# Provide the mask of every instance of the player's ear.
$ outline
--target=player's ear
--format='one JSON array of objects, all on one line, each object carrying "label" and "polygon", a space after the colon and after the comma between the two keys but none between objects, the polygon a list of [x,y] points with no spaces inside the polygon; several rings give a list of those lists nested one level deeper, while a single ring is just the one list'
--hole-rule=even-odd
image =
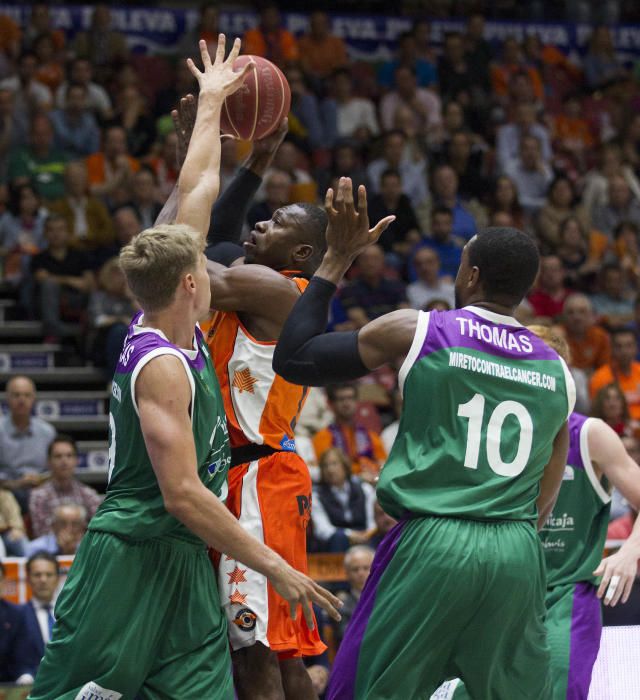
[{"label": "player's ear", "polygon": [[300,244],[294,249],[293,253],[293,257],[294,261],[301,263],[305,262],[309,260],[313,254],[313,246],[306,244]]},{"label": "player's ear", "polygon": [[467,282],[467,287],[470,289],[474,289],[480,285],[480,270],[476,265],[470,268],[468,279]]}]

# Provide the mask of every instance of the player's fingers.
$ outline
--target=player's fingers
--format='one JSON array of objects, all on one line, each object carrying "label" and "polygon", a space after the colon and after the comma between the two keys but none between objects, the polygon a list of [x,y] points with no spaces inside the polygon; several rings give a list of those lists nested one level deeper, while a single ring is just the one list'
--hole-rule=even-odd
[{"label": "player's fingers", "polygon": [[366,189],[364,185],[360,185],[358,189],[358,204],[357,208],[359,216],[367,216],[367,200]]},{"label": "player's fingers", "polygon": [[200,81],[200,77],[202,74],[200,70],[197,67],[194,62],[191,58],[187,58],[186,62],[188,67],[190,71],[198,81],[199,83]]},{"label": "player's fingers", "polygon": [[290,613],[290,615],[291,619],[295,621],[297,618],[297,601],[293,602],[289,601]]},{"label": "player's fingers", "polygon": [[334,207],[338,213],[342,213],[345,211],[344,198],[344,182],[345,178],[341,177],[338,184],[338,190],[335,198],[334,199]]},{"label": "player's fingers", "polygon": [[341,621],[341,617],[339,610],[343,605],[342,601],[331,593],[314,582],[314,591],[311,599],[318,605],[333,619],[337,621]]},{"label": "player's fingers", "polygon": [[328,189],[325,195],[324,207],[326,212],[327,212],[328,217],[336,213],[333,206],[334,198],[334,192],[332,188],[328,188]]},{"label": "player's fingers", "polygon": [[624,605],[628,600],[632,591],[635,580],[635,574],[628,577],[625,585],[624,590],[621,601]]},{"label": "player's fingers", "polygon": [[301,603],[303,612],[307,626],[311,632],[315,627],[313,612],[311,604],[309,600],[306,596],[301,596]]},{"label": "player's fingers", "polygon": [[255,61],[251,60],[246,63],[238,73],[234,83],[239,85],[244,79],[247,74],[251,71],[255,69]]},{"label": "player's fingers", "polygon": [[620,584],[620,575],[609,575],[609,581],[604,598],[605,605],[609,605],[613,599],[615,595]]},{"label": "player's fingers", "polygon": [[201,58],[202,63],[205,71],[209,69],[212,65],[212,63],[207,44],[205,40],[201,39],[199,42],[199,47]]},{"label": "player's fingers", "polygon": [[228,57],[227,62],[233,63],[240,53],[241,45],[241,39],[237,37],[234,41],[232,48]]},{"label": "player's fingers", "polygon": [[628,577],[626,575],[622,575],[619,582],[612,597],[610,604],[613,608],[620,600],[624,592],[625,588],[627,584]]},{"label": "player's fingers", "polygon": [[345,207],[347,211],[352,212],[354,208],[353,186],[351,178],[345,177],[344,180],[343,187]]},{"label": "player's fingers", "polygon": [[382,234],[395,219],[396,217],[392,215],[386,217],[377,223],[375,227],[370,232],[376,239],[382,235]]},{"label": "player's fingers", "polygon": [[[220,33],[218,37],[215,59],[215,64],[219,64],[223,62],[225,54],[226,46],[226,38],[224,34]],[[211,61],[209,57],[209,65],[211,65]],[[209,55],[207,50],[207,56]],[[205,44],[206,49],[206,41]]]}]

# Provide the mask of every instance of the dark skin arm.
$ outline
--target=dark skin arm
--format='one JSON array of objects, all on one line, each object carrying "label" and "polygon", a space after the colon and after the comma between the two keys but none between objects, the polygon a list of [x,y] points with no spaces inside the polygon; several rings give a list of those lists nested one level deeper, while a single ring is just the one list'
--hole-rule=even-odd
[{"label": "dark skin arm", "polygon": [[562,481],[569,447],[569,433],[567,423],[565,423],[554,439],[552,454],[545,468],[540,484],[540,491],[536,502],[538,513],[538,531],[542,528],[554,505],[557,498]]}]

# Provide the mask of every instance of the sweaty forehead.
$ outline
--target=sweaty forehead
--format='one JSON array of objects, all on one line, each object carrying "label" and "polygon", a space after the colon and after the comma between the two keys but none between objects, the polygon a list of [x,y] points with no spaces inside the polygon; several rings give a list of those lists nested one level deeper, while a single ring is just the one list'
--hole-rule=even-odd
[{"label": "sweaty forehead", "polygon": [[282,225],[295,225],[301,223],[305,216],[305,212],[303,208],[296,204],[291,204],[276,210],[272,216],[273,220],[277,218]]}]

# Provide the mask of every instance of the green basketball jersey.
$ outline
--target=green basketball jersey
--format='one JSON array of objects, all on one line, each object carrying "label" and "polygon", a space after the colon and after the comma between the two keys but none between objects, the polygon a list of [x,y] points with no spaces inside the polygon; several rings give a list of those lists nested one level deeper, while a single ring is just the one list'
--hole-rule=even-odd
[{"label": "green basketball jersey", "polygon": [[397,437],[379,479],[378,498],[385,511],[397,518],[425,515],[435,515],[483,520],[535,520],[537,516],[535,504],[543,471],[551,455],[553,440],[573,408],[575,397],[574,383],[563,360],[540,339],[512,318],[474,307],[444,312],[420,313],[414,342],[400,372],[404,404]]},{"label": "green basketball jersey", "polygon": [[602,558],[609,520],[610,504],[610,495],[597,477],[590,459],[588,443],[588,430],[594,420],[573,412],[570,418],[570,446],[567,463],[558,497],[553,509],[540,533],[545,554],[548,587],[564,584],[584,582],[596,582],[593,572],[599,564]]},{"label": "green basketball jersey", "polygon": [[160,488],[148,455],[140,425],[135,397],[135,382],[142,368],[152,359],[163,354],[174,355],[182,361],[191,386],[192,398],[190,409],[199,476],[204,485],[218,497],[225,498],[230,457],[226,419],[220,390],[205,341],[199,329],[195,331],[195,348],[191,351],[183,350],[169,343],[161,332],[138,325],[139,316],[132,322],[113,380],[109,420],[109,482],[105,499],[89,525],[90,530],[109,532],[137,540],[170,536],[198,543],[199,539],[165,509]]}]

